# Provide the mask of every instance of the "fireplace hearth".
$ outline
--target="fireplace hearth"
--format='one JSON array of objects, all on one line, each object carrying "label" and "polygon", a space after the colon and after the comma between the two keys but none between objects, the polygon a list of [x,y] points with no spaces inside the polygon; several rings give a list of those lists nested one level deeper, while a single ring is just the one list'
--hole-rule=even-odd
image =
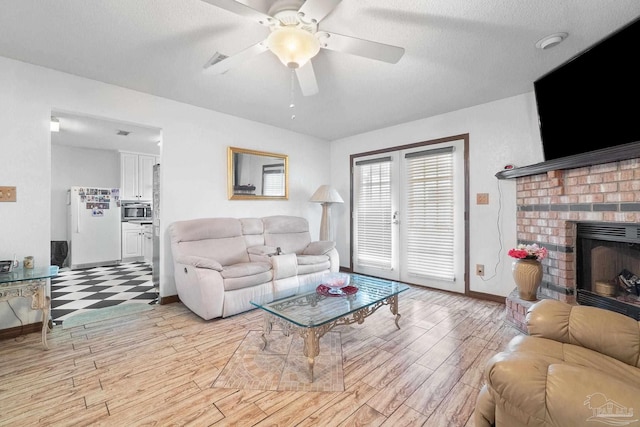
[{"label": "fireplace hearth", "polygon": [[579,304],[594,306],[622,313],[640,321],[640,252],[640,224],[594,222],[592,223],[577,223],[576,250],[576,297]]}]

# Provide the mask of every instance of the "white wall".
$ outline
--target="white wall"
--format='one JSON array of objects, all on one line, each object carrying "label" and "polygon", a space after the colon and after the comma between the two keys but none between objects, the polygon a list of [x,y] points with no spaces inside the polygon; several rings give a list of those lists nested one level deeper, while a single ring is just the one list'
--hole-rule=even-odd
[{"label": "white wall", "polygon": [[[505,296],[515,288],[511,274],[511,260],[505,252],[516,243],[516,204],[514,180],[498,180],[494,175],[507,164],[522,166],[543,161],[543,156],[537,122],[537,113],[533,92],[486,104],[334,141],[331,145],[332,183],[345,200],[344,205],[334,205],[333,212],[341,266],[349,267],[350,245],[350,208],[348,200],[350,184],[349,167],[349,156],[353,154],[468,133],[469,137],[470,227],[470,289],[474,291]],[[489,193],[490,204],[486,205],[475,205],[476,193]],[[484,280],[475,275],[475,264],[485,264]],[[503,248],[499,257],[500,244]]]},{"label": "white wall", "polygon": [[51,145],[51,240],[68,240],[67,227],[67,190],[72,186],[115,188],[120,187],[120,167],[119,152],[112,150],[90,149],[58,145]]},{"label": "white wall", "polygon": [[[182,219],[211,216],[262,216],[274,214],[289,214],[307,217],[310,223],[312,236],[318,237],[321,207],[307,201],[317,187],[329,181],[330,150],[326,141],[177,102],[0,57],[0,81],[3,86],[0,101],[0,184],[17,186],[17,203],[0,203],[0,259],[33,255],[38,266],[49,263],[51,232],[51,155],[49,121],[52,110],[59,110],[164,129],[161,162],[161,244],[160,291],[162,296],[176,294],[166,229],[171,222]],[[288,201],[229,201],[226,192],[226,151],[228,145],[289,155],[290,175],[290,196]],[[0,305],[0,329],[20,326],[20,322],[33,323],[40,319],[40,315],[28,310],[29,300],[16,298],[12,303],[20,319],[15,317],[5,303]]]},{"label": "white wall", "polygon": [[[542,161],[534,98],[532,93],[331,142],[161,98],[0,57],[0,81],[3,87],[0,99],[0,184],[17,186],[17,202],[0,204],[0,259],[33,255],[38,266],[48,264],[51,238],[51,192],[52,188],[49,119],[52,110],[60,110],[163,129],[163,150],[161,158],[161,296],[176,295],[166,226],[177,220],[209,216],[262,216],[281,213],[308,217],[314,239],[318,236],[321,206],[307,201],[320,184],[333,184],[347,203],[333,205],[332,212],[342,266],[349,266],[349,154],[465,133],[470,133],[470,190],[472,203],[477,192],[490,193],[490,205],[470,205],[470,264],[485,264],[485,282],[474,275],[470,276],[471,290],[506,296],[514,287],[506,250],[516,242],[515,225],[515,181],[498,181],[494,176],[507,162],[520,166]],[[288,154],[290,170],[289,201],[229,201],[226,192],[226,146],[232,146]],[[5,304],[0,305],[0,330],[38,321],[40,315],[28,310],[29,300],[17,299],[11,302],[20,319],[16,318]],[[498,261],[497,275],[493,277],[493,267]],[[500,243],[504,246],[502,256],[498,258]],[[502,207],[497,203],[502,192]],[[496,223],[499,219],[501,226],[499,232]]]}]

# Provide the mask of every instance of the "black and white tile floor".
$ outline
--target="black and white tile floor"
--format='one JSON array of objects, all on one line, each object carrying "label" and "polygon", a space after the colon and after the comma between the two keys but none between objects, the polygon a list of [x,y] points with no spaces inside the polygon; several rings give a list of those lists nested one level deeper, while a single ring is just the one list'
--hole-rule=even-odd
[{"label": "black and white tile floor", "polygon": [[106,307],[124,303],[133,303],[152,304],[157,301],[158,294],[152,283],[151,265],[139,262],[137,263],[126,263],[115,266],[105,267],[98,267],[81,270],[60,269],[59,275],[51,280],[51,316],[54,324],[60,324],[71,315],[93,309]]}]

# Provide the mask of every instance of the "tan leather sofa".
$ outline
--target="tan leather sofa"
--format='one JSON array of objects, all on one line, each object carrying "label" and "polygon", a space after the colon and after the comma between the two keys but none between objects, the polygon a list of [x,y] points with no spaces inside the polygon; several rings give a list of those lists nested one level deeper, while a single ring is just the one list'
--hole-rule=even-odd
[{"label": "tan leather sofa", "polygon": [[551,299],[538,302],[529,309],[527,316],[529,336],[521,335],[512,339],[506,350],[497,354],[488,361],[485,371],[485,383],[478,396],[474,415],[475,427],[494,426],[555,426],[560,427],[621,425],[640,426],[640,322],[618,313],[593,307],[571,305]]}]

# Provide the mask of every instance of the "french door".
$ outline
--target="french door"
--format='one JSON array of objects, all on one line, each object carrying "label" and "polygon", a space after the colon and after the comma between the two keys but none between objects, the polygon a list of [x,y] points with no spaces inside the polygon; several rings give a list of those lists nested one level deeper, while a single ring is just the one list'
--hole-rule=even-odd
[{"label": "french door", "polygon": [[353,210],[353,272],[457,292],[464,293],[465,253],[465,154],[466,145],[464,138],[371,155],[354,157],[352,166]]}]

